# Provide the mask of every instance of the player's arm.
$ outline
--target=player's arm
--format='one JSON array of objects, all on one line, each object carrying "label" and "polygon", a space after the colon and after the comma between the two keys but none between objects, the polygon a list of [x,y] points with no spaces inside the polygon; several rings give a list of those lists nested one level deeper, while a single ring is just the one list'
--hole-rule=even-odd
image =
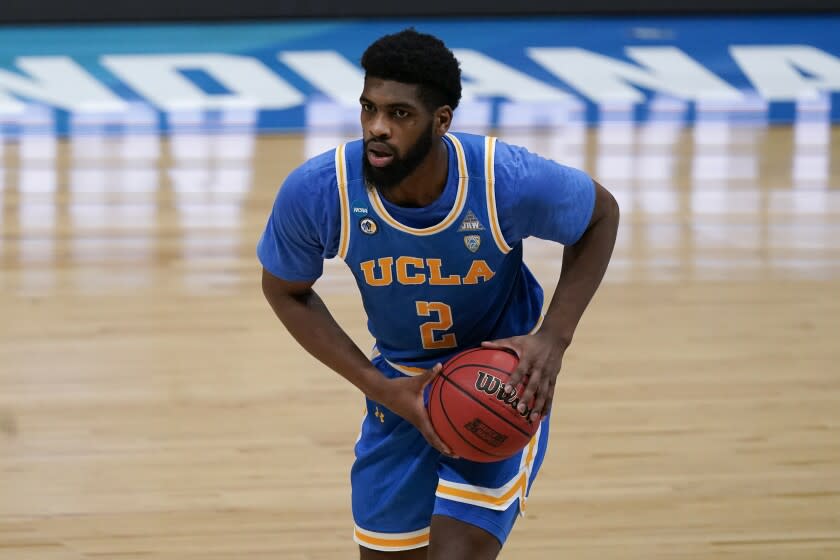
[{"label": "player's arm", "polygon": [[564,354],[571,342],[580,319],[603,278],[614,247],[619,219],[619,208],[613,196],[602,186],[580,171],[540,157],[525,150],[500,143],[501,162],[497,154],[496,167],[497,186],[496,193],[502,232],[510,245],[530,236],[552,240],[565,245],[561,274],[540,330],[532,335],[520,336],[484,343],[488,346],[504,347],[514,350],[520,359],[517,369],[511,377],[508,391],[525,381],[526,385],[520,399],[520,412],[525,412],[526,404],[534,400],[531,418],[535,420],[550,410],[556,379],[561,367]]},{"label": "player's arm", "polygon": [[378,371],[335,320],[322,300],[313,289],[314,281],[288,281],[275,276],[263,267],[262,278],[262,290],[274,312],[297,342],[313,356],[345,378],[373,400],[378,402],[415,425],[431,444],[444,454],[453,455],[433,429],[423,403],[423,389],[440,371],[440,364],[418,377],[389,379]]},{"label": "player's arm", "polygon": [[619,221],[619,207],[613,196],[602,186],[594,181],[594,203],[591,217],[585,230],[577,241],[565,246],[561,274],[541,327],[536,334],[491,342],[488,346],[503,346],[515,350],[520,358],[519,365],[509,381],[508,390],[512,390],[523,381],[527,383],[520,399],[520,412],[525,412],[527,403],[535,399],[530,418],[535,421],[548,412],[551,408],[556,380],[566,350],[570,345],[579,321],[601,282],[611,257],[616,238]]},{"label": "player's arm", "polygon": [[571,343],[576,328],[585,310],[603,279],[615,245],[620,213],[618,204],[610,192],[601,185],[593,181],[595,190],[595,200],[592,216],[586,230],[578,241],[564,248],[561,274],[540,331],[546,333],[559,347],[568,347]]},{"label": "player's arm", "polygon": [[335,320],[318,294],[312,288],[314,281],[289,281],[279,278],[263,268],[262,277],[262,290],[273,311],[289,332],[302,347],[327,366],[339,373],[373,400],[379,400],[384,378]]}]

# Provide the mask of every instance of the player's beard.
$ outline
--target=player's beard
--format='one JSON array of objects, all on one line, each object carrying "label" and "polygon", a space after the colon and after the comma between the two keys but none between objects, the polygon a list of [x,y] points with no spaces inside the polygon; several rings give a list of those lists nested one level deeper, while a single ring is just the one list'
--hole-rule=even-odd
[{"label": "player's beard", "polygon": [[413,172],[427,156],[433,147],[433,125],[431,121],[427,128],[420,136],[415,144],[409,148],[405,156],[400,157],[396,150],[393,150],[393,160],[385,167],[375,167],[370,164],[367,155],[367,146],[369,142],[377,141],[376,137],[366,141],[363,153],[363,170],[366,183],[382,192],[394,187]]}]

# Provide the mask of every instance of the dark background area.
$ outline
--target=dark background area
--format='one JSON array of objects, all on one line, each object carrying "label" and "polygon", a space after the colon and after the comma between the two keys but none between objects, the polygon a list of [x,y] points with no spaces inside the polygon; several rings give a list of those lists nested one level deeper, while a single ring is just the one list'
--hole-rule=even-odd
[{"label": "dark background area", "polygon": [[161,21],[187,21],[312,18],[344,18],[464,16],[591,15],[697,14],[780,13],[806,13],[840,11],[840,0],[714,0],[683,2],[679,0],[589,0],[585,1],[531,0],[516,2],[497,0],[423,0],[412,2],[401,0],[355,0],[351,1],[331,0],[290,1],[274,0],[143,0],[139,2],[107,0],[81,0],[75,3],[64,0],[0,0],[0,23],[61,23]]}]

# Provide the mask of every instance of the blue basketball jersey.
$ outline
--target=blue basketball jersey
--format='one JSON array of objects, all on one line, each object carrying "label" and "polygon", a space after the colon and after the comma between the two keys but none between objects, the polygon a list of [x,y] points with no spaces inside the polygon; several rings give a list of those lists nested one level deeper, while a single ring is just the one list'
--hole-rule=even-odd
[{"label": "blue basketball jersey", "polygon": [[[386,377],[414,374],[482,341],[528,333],[538,325],[543,302],[543,291],[522,261],[522,239],[533,236],[566,244],[576,243],[587,229],[594,208],[595,185],[585,173],[492,138],[465,134],[447,134],[444,140],[449,154],[447,181],[438,199],[423,208],[405,208],[392,204],[366,185],[363,176],[363,142],[355,140],[307,161],[287,175],[257,247],[258,257],[268,273],[290,281],[315,282],[323,273],[323,259],[342,257],[356,279],[379,354],[370,361]],[[544,419],[540,432],[522,452],[502,462],[481,463],[443,458],[412,425],[379,403],[367,399],[367,413],[355,449],[356,460],[351,471],[354,538],[363,547],[386,551],[410,550],[428,545],[432,515],[444,515],[483,528],[504,544],[546,453],[549,419]]]},{"label": "blue basketball jersey", "polygon": [[377,349],[389,362],[412,368],[426,368],[462,349],[479,345],[482,341],[528,333],[538,325],[543,302],[543,291],[522,260],[522,240],[510,247],[502,234],[496,205],[494,177],[496,138],[467,134],[447,134],[445,140],[457,156],[457,174],[450,174],[458,184],[451,210],[440,222],[427,227],[412,227],[395,219],[377,190],[367,186],[362,175],[363,142],[359,140],[339,146],[335,152],[335,167],[341,213],[341,224],[337,255],[345,261],[356,279],[367,315],[369,330],[376,340]]}]

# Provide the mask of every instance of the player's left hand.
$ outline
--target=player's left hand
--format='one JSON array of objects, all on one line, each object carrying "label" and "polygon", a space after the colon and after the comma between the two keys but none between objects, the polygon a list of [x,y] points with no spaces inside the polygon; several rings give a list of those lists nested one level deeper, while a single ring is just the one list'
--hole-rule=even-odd
[{"label": "player's left hand", "polygon": [[519,359],[519,364],[505,387],[508,394],[526,380],[525,391],[521,393],[518,408],[521,414],[526,412],[528,403],[535,398],[529,419],[533,422],[538,421],[550,411],[557,377],[560,371],[564,354],[567,348],[566,344],[558,344],[557,340],[544,333],[539,332],[532,334],[483,342],[482,346],[487,348],[508,349],[516,353]]}]

